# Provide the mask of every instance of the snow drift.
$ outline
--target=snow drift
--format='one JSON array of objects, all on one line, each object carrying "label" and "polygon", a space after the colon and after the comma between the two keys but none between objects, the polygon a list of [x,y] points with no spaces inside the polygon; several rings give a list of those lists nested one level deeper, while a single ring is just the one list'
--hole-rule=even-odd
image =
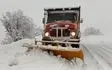
[{"label": "snow drift", "polygon": [[[74,68],[74,64],[73,66],[72,63],[67,63],[69,62],[64,59],[53,56],[47,55],[49,54],[38,49],[37,50],[33,50],[29,52],[25,52],[27,51],[27,49],[24,44],[30,45],[32,44],[32,40],[27,39],[21,40],[19,40],[21,41],[16,42],[6,45],[1,45],[0,50],[0,57],[1,55],[0,62],[0,69],[3,70],[7,70],[5,69],[11,70],[9,69],[14,70],[33,70],[31,69],[36,70],[46,70],[44,69],[49,70],[72,70],[70,69]],[[75,68],[79,68],[81,67],[76,67],[75,65]],[[70,65],[72,66],[69,66]]]},{"label": "snow drift", "polygon": [[[108,67],[108,70],[112,70],[111,69],[105,61],[100,57],[96,54],[95,55],[94,51],[90,48],[97,47],[100,47],[95,49],[97,50],[100,48],[101,47],[98,46],[110,44],[111,46],[111,41],[107,39],[107,41],[104,36],[105,35],[99,36],[101,35],[97,36],[91,35],[86,37],[85,37],[81,39],[81,45],[82,47],[86,46],[85,47],[83,50],[85,55],[85,60],[86,66],[83,66],[81,61],[78,58],[77,61],[77,65],[74,61],[73,63],[59,57],[58,57],[51,55],[47,55],[49,54],[38,49],[31,50],[30,52],[25,52],[29,49],[27,47],[32,45],[34,40],[26,39],[21,40],[16,42],[14,42],[10,44],[5,45],[1,45],[0,50],[0,69],[3,70],[30,70],[34,69],[32,70],[38,70],[36,69],[41,70],[75,70],[73,69],[78,70],[103,70],[101,69],[106,70]],[[90,51],[87,49],[85,48],[89,48],[90,50]],[[106,52],[109,54],[112,54],[108,52]],[[96,45],[97,45],[97,46],[93,46]],[[102,61],[97,61],[100,60]],[[107,48],[106,50],[108,50]],[[102,53],[101,55],[103,55]],[[39,38],[40,40],[40,37]],[[104,44],[102,44],[101,43],[102,43]]]}]

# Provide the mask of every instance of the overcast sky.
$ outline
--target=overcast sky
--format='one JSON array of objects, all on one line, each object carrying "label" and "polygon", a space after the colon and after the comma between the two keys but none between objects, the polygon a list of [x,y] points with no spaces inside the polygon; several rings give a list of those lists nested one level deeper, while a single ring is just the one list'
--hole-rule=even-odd
[{"label": "overcast sky", "polygon": [[[84,19],[84,23],[82,25],[90,26],[94,26],[101,29],[103,31],[104,29],[106,33],[107,31],[109,34],[109,30],[112,29],[111,25],[112,25],[112,0],[0,0],[0,17],[2,17],[2,14],[6,12],[7,11],[11,11],[15,10],[20,9],[24,12],[24,14],[32,18],[35,24],[39,25],[37,26],[42,26],[41,20],[43,16],[43,8],[54,7],[74,7],[76,5],[81,5],[82,8],[81,11],[82,18]],[[0,29],[0,32],[4,32],[3,29]],[[3,28],[1,24],[0,23],[0,28]]]}]

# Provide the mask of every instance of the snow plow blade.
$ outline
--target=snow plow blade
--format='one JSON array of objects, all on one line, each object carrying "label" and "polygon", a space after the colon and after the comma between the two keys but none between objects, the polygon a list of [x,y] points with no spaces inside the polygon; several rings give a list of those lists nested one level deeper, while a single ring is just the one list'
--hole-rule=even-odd
[{"label": "snow plow blade", "polygon": [[[52,46],[52,45],[47,45],[47,46],[46,45],[39,45],[39,44],[35,45],[37,47],[45,51],[48,51],[48,52],[53,52],[53,53],[56,56],[60,55],[63,58],[70,60],[74,59],[74,58],[79,58],[84,61],[84,55],[82,49],[80,47],[79,48],[73,48],[73,47]],[[80,44],[76,42],[59,42],[59,43],[66,43],[66,44]],[[46,41],[38,41],[38,42],[46,42]],[[58,42],[55,42],[58,43]],[[47,42],[48,42],[48,41]]]},{"label": "snow plow blade", "polygon": [[82,50],[76,51],[71,51],[67,50],[69,51],[57,50],[52,50],[54,54],[54,55],[58,56],[56,55],[62,55],[60,56],[69,60],[73,59],[74,58],[80,58],[82,60],[84,60],[83,56],[84,58]]}]

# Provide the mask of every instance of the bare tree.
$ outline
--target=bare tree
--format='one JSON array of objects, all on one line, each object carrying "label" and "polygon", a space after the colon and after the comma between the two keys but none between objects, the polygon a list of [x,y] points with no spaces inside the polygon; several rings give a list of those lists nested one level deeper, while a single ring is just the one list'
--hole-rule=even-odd
[{"label": "bare tree", "polygon": [[23,12],[20,10],[12,12],[6,12],[6,15],[5,13],[1,19],[0,19],[4,26],[8,34],[9,36],[10,34],[10,38],[11,37],[13,41],[17,41],[24,38],[32,38],[34,35],[34,27],[32,19],[30,17],[24,16]]}]

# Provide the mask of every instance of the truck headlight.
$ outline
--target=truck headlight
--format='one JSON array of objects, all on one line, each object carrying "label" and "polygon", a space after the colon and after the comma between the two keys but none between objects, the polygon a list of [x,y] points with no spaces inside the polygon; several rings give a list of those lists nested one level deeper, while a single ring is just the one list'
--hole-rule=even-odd
[{"label": "truck headlight", "polygon": [[49,32],[47,32],[46,31],[45,36],[49,36]]},{"label": "truck headlight", "polygon": [[71,32],[71,36],[75,36],[76,33],[75,32]]}]

